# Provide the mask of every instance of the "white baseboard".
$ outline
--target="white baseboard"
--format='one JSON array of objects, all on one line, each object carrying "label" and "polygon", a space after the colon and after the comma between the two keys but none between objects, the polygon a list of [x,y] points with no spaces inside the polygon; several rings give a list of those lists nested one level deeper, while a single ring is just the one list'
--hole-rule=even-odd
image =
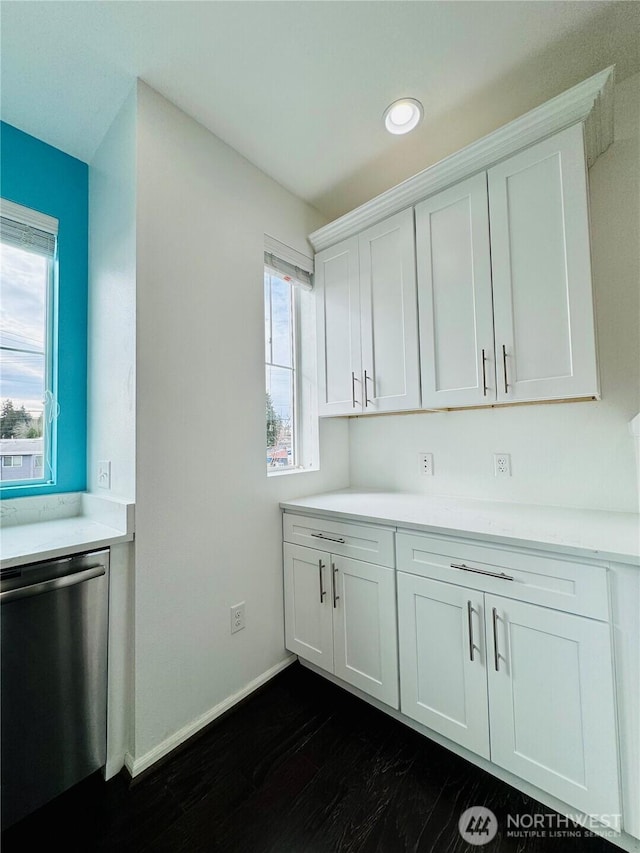
[{"label": "white baseboard", "polygon": [[226,699],[195,720],[173,734],[144,755],[139,758],[134,758],[130,753],[126,753],[124,764],[132,778],[139,775],[216,719],[297,660],[297,655],[290,655],[253,680],[241,690]]}]

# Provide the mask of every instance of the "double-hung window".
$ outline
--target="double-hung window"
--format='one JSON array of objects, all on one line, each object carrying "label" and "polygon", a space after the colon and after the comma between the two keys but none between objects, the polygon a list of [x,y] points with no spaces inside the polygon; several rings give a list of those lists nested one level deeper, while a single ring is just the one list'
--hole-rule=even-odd
[{"label": "double-hung window", "polygon": [[311,289],[312,260],[272,238],[266,237],[264,260],[265,348],[266,400],[266,462],[268,474],[317,468],[317,421],[314,402],[315,340],[310,331],[313,324]]},{"label": "double-hung window", "polygon": [[55,482],[55,419],[57,411],[54,382],[55,288],[56,251],[58,220],[5,200],[0,200],[0,451],[3,461],[0,471],[0,485],[31,485]]}]

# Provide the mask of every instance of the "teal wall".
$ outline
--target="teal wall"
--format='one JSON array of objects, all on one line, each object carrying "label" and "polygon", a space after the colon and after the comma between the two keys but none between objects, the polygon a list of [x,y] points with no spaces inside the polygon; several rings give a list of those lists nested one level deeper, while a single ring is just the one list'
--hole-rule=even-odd
[{"label": "teal wall", "polygon": [[6,199],[59,219],[57,310],[58,323],[57,358],[54,362],[54,388],[61,409],[57,424],[57,452],[56,479],[55,484],[26,486],[2,490],[2,498],[84,490],[86,486],[87,402],[87,311],[88,289],[88,165],[5,123],[0,121],[0,195]]}]

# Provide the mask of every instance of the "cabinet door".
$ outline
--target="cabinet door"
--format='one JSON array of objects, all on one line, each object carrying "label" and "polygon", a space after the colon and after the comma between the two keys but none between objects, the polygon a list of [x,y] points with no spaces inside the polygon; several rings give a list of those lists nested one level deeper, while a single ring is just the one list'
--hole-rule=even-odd
[{"label": "cabinet door", "polygon": [[391,569],[347,558],[332,555],[333,585],[332,590],[334,653],[334,672],[338,677],[396,709],[399,707],[398,696],[397,630],[396,615],[395,572]]},{"label": "cabinet door", "polygon": [[492,761],[587,814],[617,815],[620,811],[617,747],[610,633],[609,624],[495,596],[485,595],[487,643],[490,649],[488,671]]},{"label": "cabinet door", "polygon": [[330,579],[330,554],[301,546],[284,543],[285,646],[288,650],[328,671],[333,672],[332,609],[329,591]]},{"label": "cabinet door", "polygon": [[353,237],[316,255],[315,264],[314,286],[316,294],[318,361],[318,412],[320,416],[345,415],[361,412],[363,398],[361,369],[358,237]]},{"label": "cabinet door", "polygon": [[498,401],[510,401],[597,396],[599,392],[596,359],[590,250],[587,182],[582,125],[578,124],[491,168],[488,173],[490,211]]},{"label": "cabinet door", "polygon": [[474,405],[492,402],[496,400],[490,248],[486,173],[482,173],[430,198],[416,206],[416,233],[422,396],[422,407],[427,408]]},{"label": "cabinet door", "polygon": [[414,229],[413,210],[406,210],[368,229],[359,236],[362,353],[364,413],[368,413],[416,409],[420,407],[420,395]]},{"label": "cabinet door", "polygon": [[404,714],[484,757],[489,759],[489,733],[483,605],[483,594],[476,591],[404,573],[398,573],[398,602],[401,709]]}]

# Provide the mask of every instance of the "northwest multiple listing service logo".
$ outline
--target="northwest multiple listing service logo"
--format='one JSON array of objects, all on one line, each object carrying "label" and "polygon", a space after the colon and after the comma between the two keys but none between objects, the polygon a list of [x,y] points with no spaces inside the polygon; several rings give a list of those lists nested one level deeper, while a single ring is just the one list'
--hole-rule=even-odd
[{"label": "northwest multiple listing service logo", "polygon": [[[619,833],[621,815],[585,815],[581,814],[561,815],[554,812],[549,813],[522,814],[514,815],[510,814],[506,816],[505,836],[511,838],[525,838],[529,837],[548,838],[583,838],[598,835],[605,837],[612,837]],[[463,840],[474,846],[484,846],[495,838],[499,828],[497,818],[493,811],[484,806],[474,806],[467,809],[461,814],[458,824],[459,832]]]},{"label": "northwest multiple listing service logo", "polygon": [[495,814],[488,808],[481,806],[474,806],[464,811],[460,817],[458,825],[460,834],[465,841],[474,846],[479,846],[487,844],[496,836],[498,829],[498,822]]}]

